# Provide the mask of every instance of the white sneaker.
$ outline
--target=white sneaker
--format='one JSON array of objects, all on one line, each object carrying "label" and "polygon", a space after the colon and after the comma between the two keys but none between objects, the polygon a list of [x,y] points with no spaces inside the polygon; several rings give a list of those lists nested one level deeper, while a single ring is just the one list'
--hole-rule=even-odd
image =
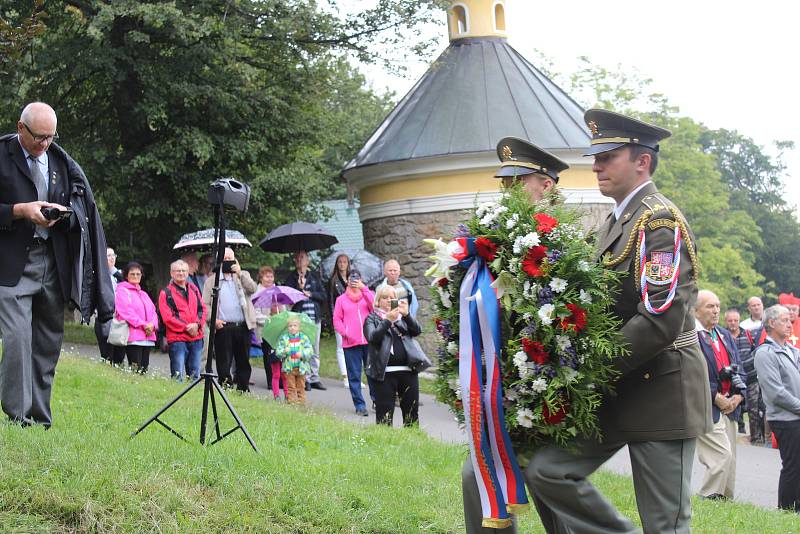
[{"label": "white sneaker", "polygon": [[343,380],[343,385],[345,389],[349,388],[349,381],[347,377],[344,377]]},{"label": "white sneaker", "polygon": [[362,381],[361,384],[361,389],[366,389],[367,387]]}]

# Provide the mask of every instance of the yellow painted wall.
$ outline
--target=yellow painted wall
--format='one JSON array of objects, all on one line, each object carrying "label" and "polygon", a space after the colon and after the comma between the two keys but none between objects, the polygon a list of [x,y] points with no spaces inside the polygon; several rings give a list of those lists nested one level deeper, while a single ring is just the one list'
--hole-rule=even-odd
[{"label": "yellow painted wall", "polygon": [[[407,179],[378,184],[365,187],[360,190],[360,202],[362,206],[392,201],[429,197],[460,193],[475,193],[485,191],[494,191],[499,189],[500,180],[493,177],[492,173],[483,171],[448,174],[441,176]],[[585,189],[597,189],[595,176],[590,167],[570,168],[560,175],[559,186],[564,188]]]},{"label": "yellow painted wall", "polygon": [[[501,25],[508,20],[508,13],[504,0],[500,0],[504,17],[498,23],[499,29],[495,29],[494,16],[495,5],[498,0],[452,0],[451,6],[448,10],[448,24],[450,40],[471,37],[495,36],[506,37],[507,33]],[[459,6],[463,7],[468,13],[468,28],[466,33],[458,33],[457,19],[453,9]]]}]

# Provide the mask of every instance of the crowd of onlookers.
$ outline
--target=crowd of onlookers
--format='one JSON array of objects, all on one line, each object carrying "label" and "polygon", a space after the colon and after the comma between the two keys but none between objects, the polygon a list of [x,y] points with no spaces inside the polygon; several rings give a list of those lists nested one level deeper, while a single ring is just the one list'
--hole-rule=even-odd
[{"label": "crowd of onlookers", "polygon": [[[120,367],[126,363],[134,372],[147,373],[151,351],[156,347],[169,354],[170,373],[176,380],[198,379],[208,358],[211,328],[213,332],[213,367],[222,385],[248,392],[253,384],[251,357],[262,358],[268,386],[275,399],[303,405],[307,391],[328,389],[320,379],[320,339],[326,314],[336,338],[336,356],[343,385],[348,389],[357,415],[369,416],[368,405],[362,390],[367,390],[377,422],[392,425],[395,404],[400,405],[404,426],[417,424],[419,397],[418,372],[431,364],[414,338],[422,332],[415,317],[419,304],[411,283],[401,277],[400,264],[392,258],[384,263],[384,279],[369,289],[346,254],[339,254],[326,284],[319,273],[309,268],[310,258],[306,250],[293,253],[294,268],[278,286],[275,272],[271,266],[260,267],[256,279],[240,266],[233,249],[227,247],[217,280],[212,255],[188,251],[170,265],[170,282],[152,297],[142,286],[143,266],[135,260],[118,269],[114,249],[108,248],[107,258],[115,294],[115,322],[126,322],[127,339],[109,344],[112,321],[94,324],[102,358]],[[287,304],[285,300],[260,298],[263,292],[289,293],[288,287],[299,297]],[[278,337],[267,341],[263,328],[271,322],[279,328]],[[215,287],[218,303],[213,325],[211,308]]]},{"label": "crowd of onlookers", "polygon": [[745,434],[745,413],[747,417],[750,444],[779,448],[782,463],[778,491],[779,507],[800,512],[800,349],[800,320],[798,316],[800,300],[791,293],[780,293],[777,303],[765,310],[761,299],[755,295],[747,301],[748,317],[743,321],[738,308],[728,308],[723,315],[725,327],[720,326],[720,300],[712,291],[703,290],[698,293],[695,309],[698,340],[707,364],[712,404],[713,430],[698,438],[697,449],[699,460],[707,468],[699,494],[705,498],[722,500],[733,499],[736,464],[737,432]]}]

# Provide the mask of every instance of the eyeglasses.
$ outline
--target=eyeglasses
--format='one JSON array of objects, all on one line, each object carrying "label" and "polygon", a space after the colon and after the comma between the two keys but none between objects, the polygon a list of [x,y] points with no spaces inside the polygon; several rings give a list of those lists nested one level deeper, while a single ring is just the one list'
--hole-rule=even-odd
[{"label": "eyeglasses", "polygon": [[34,140],[35,142],[40,143],[44,141],[48,142],[52,142],[52,141],[60,138],[57,132],[51,135],[44,135],[34,134],[28,126],[28,125],[23,122],[22,124]]}]

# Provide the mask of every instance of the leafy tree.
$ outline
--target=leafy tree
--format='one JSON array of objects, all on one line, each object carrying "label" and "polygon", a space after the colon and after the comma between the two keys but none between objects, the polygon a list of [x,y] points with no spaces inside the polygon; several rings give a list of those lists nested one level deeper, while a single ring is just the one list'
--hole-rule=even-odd
[{"label": "leafy tree", "polygon": [[[436,0],[379,0],[373,9],[345,16],[321,10],[313,0],[148,1],[128,0],[55,0],[45,3],[47,30],[33,40],[26,54],[15,63],[10,82],[0,87],[0,115],[13,122],[23,102],[40,99],[56,108],[63,144],[85,169],[96,190],[110,242],[126,256],[151,260],[157,276],[165,277],[173,243],[184,232],[212,225],[210,209],[205,199],[208,183],[219,176],[234,176],[252,186],[251,209],[247,215],[233,214],[228,224],[258,238],[277,225],[295,219],[315,219],[320,213],[317,201],[343,190],[334,180],[346,160],[377,121],[371,115],[384,113],[387,100],[363,88],[363,79],[340,59],[343,54],[365,61],[375,60],[375,42],[392,51],[407,50],[417,24],[441,3]],[[19,10],[26,1],[11,2]]]},{"label": "leafy tree", "polygon": [[26,44],[43,30],[44,26],[40,20],[42,6],[44,0],[36,0],[27,6],[27,10],[21,11],[8,7],[0,8],[0,74],[6,75],[8,66],[22,55]]},{"label": "leafy tree", "polygon": [[722,129],[704,131],[701,137],[704,150],[716,156],[718,169],[731,190],[731,205],[737,209],[747,211],[760,227],[760,242],[755,245],[755,266],[778,291],[794,291],[798,293],[800,289],[800,271],[796,267],[800,261],[800,223],[785,200],[783,179],[785,167],[781,159],[782,151],[794,148],[791,142],[777,142],[778,157],[774,159],[765,153],[763,148],[747,137],[735,131]]}]

